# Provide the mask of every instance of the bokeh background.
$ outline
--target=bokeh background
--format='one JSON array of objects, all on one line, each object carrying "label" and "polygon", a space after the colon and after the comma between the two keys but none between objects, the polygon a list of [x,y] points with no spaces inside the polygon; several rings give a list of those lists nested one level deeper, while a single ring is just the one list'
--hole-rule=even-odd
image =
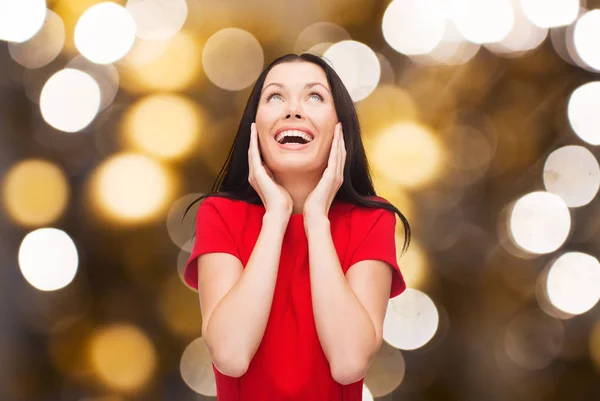
[{"label": "bokeh background", "polygon": [[[409,288],[388,304],[383,345],[365,379],[364,400],[512,400],[600,400],[600,202],[597,195],[600,184],[600,1],[584,0],[251,0],[138,0],[102,2],[95,0],[0,0],[0,401],[59,400],[94,401],[215,399],[215,386],[210,357],[202,341],[198,294],[183,283],[182,270],[192,248],[193,220],[197,206],[182,220],[184,208],[199,195],[210,192],[229,150],[253,82],[268,63],[285,53],[310,51],[326,58],[340,75],[356,103],[377,192],[398,207],[408,218],[414,233],[409,251],[398,259]],[[401,247],[405,236],[398,223],[397,246]]]}]

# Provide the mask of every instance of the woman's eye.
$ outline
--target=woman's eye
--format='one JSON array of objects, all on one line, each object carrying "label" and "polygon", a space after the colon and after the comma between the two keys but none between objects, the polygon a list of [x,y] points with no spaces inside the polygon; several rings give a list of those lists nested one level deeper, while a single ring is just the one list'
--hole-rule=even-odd
[{"label": "woman's eye", "polygon": [[266,98],[267,102],[271,100],[272,98],[276,96],[280,97],[280,94],[278,93],[272,93],[274,94],[270,94],[267,98],[267,100]]},{"label": "woman's eye", "polygon": [[323,100],[323,98],[319,93],[315,92],[314,92],[310,94],[310,98],[311,97],[315,96],[318,97],[319,100]]}]

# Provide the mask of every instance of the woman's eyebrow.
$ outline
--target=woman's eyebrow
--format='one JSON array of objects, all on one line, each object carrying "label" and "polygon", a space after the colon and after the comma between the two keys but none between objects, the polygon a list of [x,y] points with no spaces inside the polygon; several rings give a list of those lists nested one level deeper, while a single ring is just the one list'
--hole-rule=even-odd
[{"label": "woman's eyebrow", "polygon": [[[305,84],[304,88],[306,89],[316,85],[320,85],[324,87],[328,92],[330,92],[329,90],[326,86],[319,82],[313,82]],[[273,85],[277,86],[281,88],[285,87],[285,85],[281,83],[276,82],[272,82],[265,86],[264,86],[262,92],[261,90],[261,94],[268,86]]]}]

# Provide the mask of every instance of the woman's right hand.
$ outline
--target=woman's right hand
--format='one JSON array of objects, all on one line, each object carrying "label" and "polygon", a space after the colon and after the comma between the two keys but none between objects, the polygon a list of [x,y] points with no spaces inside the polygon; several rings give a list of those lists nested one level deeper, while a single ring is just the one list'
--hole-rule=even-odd
[{"label": "woman's right hand", "polygon": [[261,159],[258,141],[258,136],[255,123],[251,123],[251,127],[250,144],[248,152],[249,168],[249,174],[248,181],[260,197],[266,209],[266,212],[281,215],[288,217],[291,215],[293,208],[293,201],[286,189],[275,181],[273,174]]}]

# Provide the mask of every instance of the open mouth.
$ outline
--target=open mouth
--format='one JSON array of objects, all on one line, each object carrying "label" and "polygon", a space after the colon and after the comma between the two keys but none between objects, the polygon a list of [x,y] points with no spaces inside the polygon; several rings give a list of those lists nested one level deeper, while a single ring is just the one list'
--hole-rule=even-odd
[{"label": "open mouth", "polygon": [[315,138],[310,134],[302,131],[296,130],[287,130],[280,133],[273,137],[277,142],[283,145],[295,143],[293,144],[306,144],[312,142]]}]

